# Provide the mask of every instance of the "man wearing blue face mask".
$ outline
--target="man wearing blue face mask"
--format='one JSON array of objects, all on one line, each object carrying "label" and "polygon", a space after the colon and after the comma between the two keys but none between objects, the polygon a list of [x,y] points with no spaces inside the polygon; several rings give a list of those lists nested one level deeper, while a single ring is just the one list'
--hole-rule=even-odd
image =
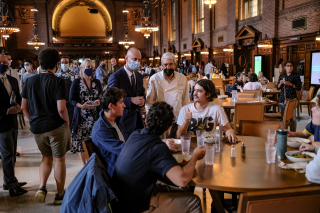
[{"label": "man wearing blue face mask", "polygon": [[123,115],[120,120],[120,123],[123,128],[124,132],[124,137],[126,141],[129,138],[130,134],[136,130],[144,128],[142,117],[141,109],[144,105],[145,101],[142,75],[136,71],[139,69],[141,60],[141,53],[138,49],[134,48],[130,48],[127,53],[125,57],[126,62],[125,66],[120,69],[112,74],[109,79],[108,84],[108,88],[112,87],[116,87],[123,90],[128,95],[123,100],[126,106]]},{"label": "man wearing blue face mask", "polygon": [[109,76],[108,75],[108,73],[106,69],[105,70],[106,66],[106,60],[101,60],[100,63],[99,67],[96,69],[95,73],[96,79],[97,79],[101,81],[102,81],[103,77]]}]

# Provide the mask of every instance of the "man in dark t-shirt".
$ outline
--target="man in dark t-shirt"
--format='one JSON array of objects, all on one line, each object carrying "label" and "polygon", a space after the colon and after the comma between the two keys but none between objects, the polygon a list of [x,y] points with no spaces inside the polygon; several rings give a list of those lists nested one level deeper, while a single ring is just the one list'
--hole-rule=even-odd
[{"label": "man in dark t-shirt", "polygon": [[125,212],[138,213],[151,209],[155,209],[154,212],[174,212],[178,209],[182,212],[202,212],[201,202],[198,196],[187,192],[160,192],[155,195],[152,194],[159,176],[165,177],[169,178],[171,182],[181,187],[185,187],[191,180],[193,175],[196,161],[202,159],[205,154],[205,147],[201,146],[195,149],[192,157],[188,164],[182,168],[178,164],[165,143],[161,141],[160,136],[171,126],[174,117],[172,107],[164,102],[157,102],[149,110],[147,116],[147,125],[144,129],[135,131],[129,138],[125,144],[117,160],[112,180],[113,189],[119,201],[119,205],[115,207],[115,212]]},{"label": "man in dark t-shirt", "polygon": [[65,153],[71,149],[71,136],[69,128],[69,121],[68,112],[66,106],[66,87],[63,79],[59,78],[54,75],[57,69],[60,59],[58,51],[54,49],[48,48],[40,53],[39,58],[41,67],[45,70],[38,75],[31,77],[27,80],[22,92],[22,109],[24,113],[30,121],[31,131],[34,135],[35,140],[41,153],[43,156],[40,168],[40,187],[36,194],[35,198],[37,202],[45,202],[45,198],[47,194],[46,185],[47,180],[51,172],[53,161],[55,165],[54,168],[55,177],[57,185],[57,193],[55,197],[54,204],[61,204],[64,196],[64,186],[66,174]]}]

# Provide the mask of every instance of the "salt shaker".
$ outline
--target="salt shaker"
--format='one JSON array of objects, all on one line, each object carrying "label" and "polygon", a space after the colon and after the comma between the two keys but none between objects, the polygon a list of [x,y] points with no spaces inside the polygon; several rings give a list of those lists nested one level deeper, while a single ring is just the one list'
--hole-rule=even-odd
[{"label": "salt shaker", "polygon": [[241,148],[241,153],[242,157],[245,157],[246,153],[246,148],[245,143],[242,143]]},{"label": "salt shaker", "polygon": [[236,157],[236,154],[235,145],[232,145],[231,148],[230,157]]}]

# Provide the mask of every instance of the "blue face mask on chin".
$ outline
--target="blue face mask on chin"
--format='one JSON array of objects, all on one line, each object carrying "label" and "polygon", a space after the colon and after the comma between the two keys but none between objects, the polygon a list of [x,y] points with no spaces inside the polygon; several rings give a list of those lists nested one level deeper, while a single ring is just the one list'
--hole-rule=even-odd
[{"label": "blue face mask on chin", "polygon": [[4,74],[7,70],[8,69],[8,65],[0,64],[0,74]]},{"label": "blue face mask on chin", "polygon": [[91,68],[87,69],[85,69],[84,74],[88,76],[92,76],[93,72],[93,69]]},{"label": "blue face mask on chin", "polygon": [[104,64],[100,66],[103,68],[105,68],[107,66]]}]

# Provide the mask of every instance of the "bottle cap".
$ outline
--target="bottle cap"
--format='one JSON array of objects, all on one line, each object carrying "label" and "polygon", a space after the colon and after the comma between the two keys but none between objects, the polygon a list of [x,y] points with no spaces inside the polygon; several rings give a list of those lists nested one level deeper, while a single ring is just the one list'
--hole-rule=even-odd
[{"label": "bottle cap", "polygon": [[245,144],[246,143],[242,142],[242,146],[245,146]]},{"label": "bottle cap", "polygon": [[283,135],[287,135],[287,130],[285,129],[279,129],[275,132],[278,134]]}]

